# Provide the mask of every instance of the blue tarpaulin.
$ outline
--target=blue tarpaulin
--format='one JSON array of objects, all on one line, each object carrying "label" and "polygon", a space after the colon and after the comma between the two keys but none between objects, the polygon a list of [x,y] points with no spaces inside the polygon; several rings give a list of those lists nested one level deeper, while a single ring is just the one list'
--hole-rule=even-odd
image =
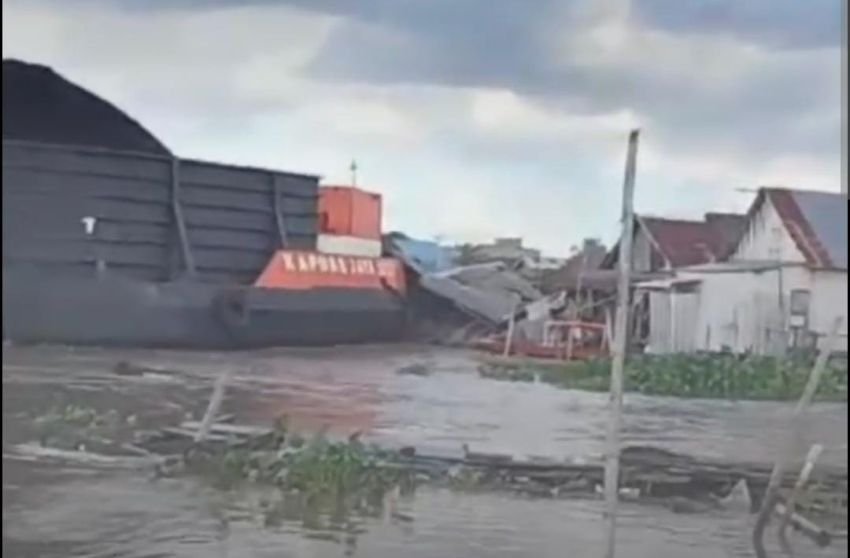
[{"label": "blue tarpaulin", "polygon": [[420,272],[429,273],[433,273],[447,270],[453,267],[453,262],[455,255],[453,249],[442,246],[435,242],[411,239],[396,239],[394,242],[396,248],[408,263],[414,264],[418,267]]}]

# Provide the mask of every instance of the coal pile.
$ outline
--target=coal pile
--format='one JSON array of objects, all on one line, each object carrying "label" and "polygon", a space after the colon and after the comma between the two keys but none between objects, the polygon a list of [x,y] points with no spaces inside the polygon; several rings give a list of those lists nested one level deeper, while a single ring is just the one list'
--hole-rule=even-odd
[{"label": "coal pile", "polygon": [[46,66],[36,65],[14,60],[3,60],[2,93],[2,134],[4,139],[104,148],[164,155],[170,155],[170,151],[152,134],[118,108],[90,92],[70,82]]}]

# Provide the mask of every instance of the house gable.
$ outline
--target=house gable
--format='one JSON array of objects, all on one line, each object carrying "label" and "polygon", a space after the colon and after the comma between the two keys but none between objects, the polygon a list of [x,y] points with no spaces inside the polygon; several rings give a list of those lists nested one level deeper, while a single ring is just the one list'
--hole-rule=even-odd
[{"label": "house gable", "polygon": [[787,263],[804,264],[808,263],[805,255],[801,250],[791,234],[775,205],[772,197],[763,191],[750,211],[744,233],[738,242],[730,259],[741,261],[771,261]]}]

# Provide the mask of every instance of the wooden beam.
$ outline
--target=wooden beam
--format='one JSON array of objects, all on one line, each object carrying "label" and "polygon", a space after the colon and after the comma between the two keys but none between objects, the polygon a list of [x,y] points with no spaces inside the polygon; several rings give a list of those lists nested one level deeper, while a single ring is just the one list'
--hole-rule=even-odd
[{"label": "wooden beam", "polygon": [[843,324],[843,318],[836,318],[830,336],[826,345],[820,352],[792,416],[789,438],[787,442],[787,450],[778,458],[773,467],[757,518],[752,537],[754,549],[757,558],[768,558],[763,541],[764,531],[779,502],[779,491],[782,480],[785,474],[786,462],[792,443],[799,433],[801,416],[807,409],[817,389],[829,359],[835,350],[840,331]]},{"label": "wooden beam", "polygon": [[634,209],[633,204],[639,131],[634,129],[630,134],[629,138],[622,204],[622,231],[620,246],[618,294],[618,309],[615,318],[615,324],[610,394],[610,413],[607,437],[605,470],[606,530],[606,558],[614,558],[616,543],[616,521],[618,498],[619,476],[620,437],[623,391],[623,375],[627,346],[631,264],[634,227]]}]

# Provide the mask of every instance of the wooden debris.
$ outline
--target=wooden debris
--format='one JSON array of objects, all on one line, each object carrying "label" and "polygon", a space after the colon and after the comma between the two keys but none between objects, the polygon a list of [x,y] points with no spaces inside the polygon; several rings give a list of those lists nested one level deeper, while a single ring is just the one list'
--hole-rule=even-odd
[{"label": "wooden debris", "polygon": [[[768,482],[753,532],[753,545],[757,558],[768,558],[763,542],[764,531],[770,519],[779,500],[779,489],[785,474],[786,460],[787,456],[781,456],[775,463]],[[820,352],[792,416],[791,423],[791,440],[799,433],[799,418],[807,409],[817,389],[822,375],[830,358],[836,347],[839,333],[843,324],[843,318],[837,318],[829,335],[826,346]]]},{"label": "wooden debris", "polygon": [[[197,439],[198,433],[198,429],[188,429],[180,427],[163,427],[160,432],[171,437],[184,438],[193,442]],[[228,435],[208,433],[204,438],[204,441],[213,442],[225,442],[232,441],[233,437]]]},{"label": "wooden debris", "polygon": [[810,449],[807,455],[806,461],[801,471],[793,490],[786,503],[786,511],[782,516],[778,534],[780,545],[786,554],[793,557],[793,552],[787,537],[787,529],[795,510],[796,501],[809,479],[815,463],[820,456],[823,450],[823,446],[815,443]]},{"label": "wooden debris", "polygon": [[202,442],[207,436],[216,416],[218,415],[219,409],[223,400],[226,387],[230,374],[229,369],[226,369],[219,377],[215,385],[214,390],[203,418],[194,440],[197,443]]},{"label": "wooden debris", "polygon": [[[208,434],[215,434],[247,438],[265,435],[272,431],[270,428],[247,425],[233,424],[223,424],[215,423],[209,426]],[[181,423],[179,428],[188,431],[198,432],[203,424],[198,421],[186,421]]]},{"label": "wooden debris", "polygon": [[775,504],[774,513],[777,517],[784,518],[788,515],[790,524],[797,530],[807,536],[812,540],[820,547],[826,547],[831,543],[833,536],[825,529],[817,525],[796,512],[792,512],[780,503]]},{"label": "wooden debris", "polygon": [[513,456],[508,454],[487,453],[475,452],[471,451],[467,444],[463,444],[464,457],[467,462],[474,463],[496,464],[499,463],[508,463],[513,461]]},{"label": "wooden debris", "polygon": [[396,370],[396,374],[401,375],[428,376],[431,374],[431,368],[425,364],[419,363],[415,363],[409,365],[403,366]]}]

